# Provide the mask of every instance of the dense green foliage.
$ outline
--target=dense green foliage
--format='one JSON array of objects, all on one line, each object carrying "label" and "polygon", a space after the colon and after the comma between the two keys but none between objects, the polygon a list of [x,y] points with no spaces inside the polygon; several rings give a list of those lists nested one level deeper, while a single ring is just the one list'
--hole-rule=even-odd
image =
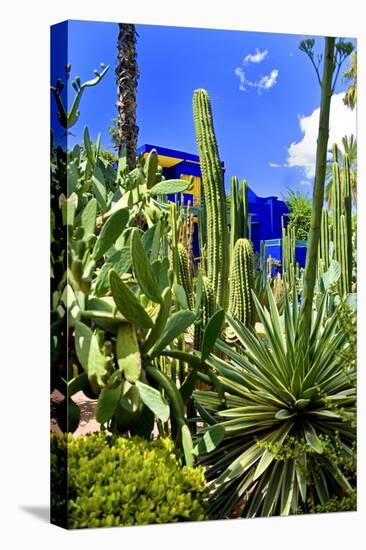
[{"label": "dense green foliage", "polygon": [[[166,438],[151,442],[138,438],[113,437],[101,433],[75,438],[67,437],[68,455],[68,525],[71,529],[89,527],[140,525],[155,523],[194,521],[208,519],[206,508],[206,491],[203,469],[183,466],[174,449],[172,440]],[[64,447],[66,439],[54,435],[52,439],[53,453]],[[52,461],[53,471],[58,467],[57,461]],[[57,476],[54,481],[61,481]]]},{"label": "dense green foliage", "polygon": [[[346,152],[340,161],[336,145],[333,149],[331,212],[320,206],[321,185],[313,202],[299,192],[290,191],[286,200],[290,210],[288,226],[282,228],[282,262],[265,255],[264,246],[255,262],[248,229],[248,182],[231,179],[230,239],[223,176],[214,129],[210,100],[205,90],[196,90],[193,99],[194,120],[201,166],[204,200],[198,217],[199,257],[192,259],[193,226],[198,210],[167,199],[190,190],[191,180],[165,180],[156,150],[137,158],[121,146],[118,159],[101,148],[100,135],[93,144],[85,127],[83,145],[66,152],[51,145],[51,390],[57,389],[66,398],[52,404],[60,430],[70,433],[61,438],[52,437],[52,521],[74,528],[159,523],[242,516],[249,517],[354,509],[356,494],[356,247],[355,232],[356,216],[352,211],[352,169]],[[96,402],[96,419],[101,425],[101,434],[72,438],[81,414],[74,395],[81,391]],[[304,276],[296,260],[296,240],[308,238],[312,207],[316,202],[317,208],[313,238],[310,288],[304,293]],[[312,39],[301,45],[314,62]],[[308,317],[302,316],[306,293]],[[322,154],[327,153],[322,136]]]},{"label": "dense green foliage", "polygon": [[216,344],[224,358],[212,354],[207,361],[217,375],[225,396],[223,408],[220,392],[194,392],[202,411],[207,411],[212,419],[202,433],[204,438],[217,441],[208,449],[204,444],[201,449],[202,463],[208,467],[207,477],[210,482],[211,512],[220,517],[227,517],[240,503],[242,516],[249,517],[296,513],[299,507],[307,511],[307,501],[310,496],[313,503],[324,505],[331,497],[354,493],[355,486],[342,466],[354,461],[356,392],[355,387],[356,372],[353,364],[346,365],[340,354],[347,344],[346,336],[340,326],[337,312],[326,320],[326,293],[312,324],[310,338],[306,340],[296,300],[290,305],[286,294],[283,325],[271,291],[268,287],[269,310],[264,309],[256,299],[256,305],[265,333],[264,338],[251,331],[237,320],[229,316],[229,324],[242,346],[238,352],[222,341]]},{"label": "dense green foliage", "polygon": [[289,221],[288,226],[291,228],[295,228],[296,239],[301,240],[306,240],[308,237],[308,233],[310,228],[311,212],[312,207],[310,198],[299,191],[289,190],[288,195],[284,198],[285,202],[289,209],[289,213],[288,217]]}]

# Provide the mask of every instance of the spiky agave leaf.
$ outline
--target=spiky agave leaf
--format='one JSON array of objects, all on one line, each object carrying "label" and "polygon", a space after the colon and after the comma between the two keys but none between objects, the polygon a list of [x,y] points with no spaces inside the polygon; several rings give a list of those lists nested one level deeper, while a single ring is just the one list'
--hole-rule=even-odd
[{"label": "spiky agave leaf", "polygon": [[[202,411],[210,415],[212,425],[224,428],[225,434],[213,451],[200,457],[200,462],[207,467],[207,478],[210,483],[211,512],[217,517],[226,517],[239,507],[241,515],[246,517],[280,515],[308,510],[308,498],[314,503],[324,504],[329,498],[353,490],[340,463],[352,459],[355,439],[355,370],[345,370],[340,352],[347,346],[344,333],[340,330],[336,314],[325,320],[326,295],[313,321],[310,338],[305,340],[301,318],[298,314],[297,302],[290,305],[286,295],[283,317],[280,317],[272,292],[268,286],[269,310],[263,308],[254,295],[254,301],[266,335],[265,340],[230,315],[228,321],[242,347],[241,353],[221,341],[216,344],[221,357],[211,354],[207,361],[221,382],[226,394],[226,408],[222,409],[222,402],[216,392],[195,391],[195,399]],[[201,431],[201,437],[213,427],[209,425]],[[338,453],[338,460],[334,454],[334,448]]]}]

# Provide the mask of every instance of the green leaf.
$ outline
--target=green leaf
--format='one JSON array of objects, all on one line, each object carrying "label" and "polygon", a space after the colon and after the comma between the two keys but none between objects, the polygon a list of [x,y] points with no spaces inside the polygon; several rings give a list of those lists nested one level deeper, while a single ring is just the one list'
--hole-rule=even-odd
[{"label": "green leaf", "polygon": [[295,407],[298,409],[303,409],[312,401],[309,399],[303,399],[303,398],[295,401]]},{"label": "green leaf", "polygon": [[220,444],[223,439],[225,435],[225,428],[220,424],[216,424],[207,430],[199,442],[195,447],[193,451],[194,456],[207,454],[213,451]]},{"label": "green leaf", "polygon": [[152,262],[157,259],[160,251],[161,239],[161,224],[160,219],[155,226],[155,229],[154,236],[151,248],[150,257],[151,262]]},{"label": "green leaf", "polygon": [[139,391],[136,385],[132,385],[128,382],[124,381],[123,395],[120,401],[120,405],[123,410],[130,413],[134,413],[138,412],[142,405],[142,402]]},{"label": "green leaf", "polygon": [[139,379],[141,372],[141,359],[138,341],[137,339],[135,327],[128,323],[121,323],[117,333],[116,352],[119,369],[123,372],[125,377],[130,383],[134,383]]},{"label": "green leaf", "polygon": [[158,157],[156,149],[152,149],[147,157],[144,169],[146,176],[146,181],[147,189],[151,189],[153,186],[155,182],[156,174],[158,167]]},{"label": "green leaf", "polygon": [[92,186],[94,194],[102,211],[105,212],[107,209],[107,191],[105,186],[104,177],[102,171],[98,165],[93,169],[92,182]]},{"label": "green leaf", "polygon": [[131,252],[133,267],[134,271],[140,287],[145,295],[153,301],[153,302],[160,303],[162,299],[160,288],[156,279],[148,257],[142,243],[138,231],[134,229],[131,235]]},{"label": "green leaf", "polygon": [[171,180],[165,180],[154,185],[150,190],[150,195],[163,195],[179,193],[187,190],[190,185],[189,181],[177,179],[173,179]]},{"label": "green leaf", "polygon": [[182,424],[181,429],[182,444],[186,465],[189,467],[193,467],[193,444],[191,434],[189,429],[187,425],[186,424]]},{"label": "green leaf", "polygon": [[321,278],[324,286],[325,291],[326,289],[327,291],[329,287],[334,284],[338,281],[341,275],[341,269],[339,264],[336,260],[332,260],[329,265],[329,269],[325,272]]},{"label": "green leaf", "polygon": [[285,420],[290,418],[294,416],[296,414],[286,409],[281,409],[275,414],[275,418],[278,420]]},{"label": "green leaf", "polygon": [[103,226],[94,248],[93,253],[93,257],[96,261],[100,259],[111,246],[112,246],[123,231],[129,219],[129,213],[128,209],[122,209],[117,211],[108,218],[107,222]]},{"label": "green leaf", "polygon": [[79,176],[78,169],[79,162],[78,158],[68,162],[67,167],[67,195],[69,196],[77,191],[78,177]]},{"label": "green leaf", "polygon": [[172,295],[170,287],[166,287],[163,292],[162,296],[163,300],[159,307],[159,311],[155,321],[154,325],[142,346],[142,354],[145,355],[148,351],[156,342],[160,336],[164,328],[169,317],[171,307],[171,303]]},{"label": "green leaf", "polygon": [[122,387],[121,383],[115,388],[106,388],[102,390],[98,398],[96,410],[96,419],[99,423],[103,424],[109,421],[112,417],[116,409],[118,404],[121,397]]},{"label": "green leaf", "polygon": [[176,284],[174,288],[174,291],[175,297],[179,305],[182,309],[189,309],[188,304],[187,298],[185,290],[182,285]]},{"label": "green leaf", "polygon": [[169,405],[167,401],[158,390],[137,380],[136,385],[139,391],[141,399],[144,403],[162,422],[166,422],[169,418],[170,410]]},{"label": "green leaf", "polygon": [[225,318],[225,310],[221,309],[216,311],[209,320],[205,328],[202,341],[201,352],[202,362],[206,359],[212,350],[219,335]]},{"label": "green leaf", "polygon": [[87,158],[91,165],[94,166],[95,160],[89,135],[88,129],[89,128],[85,127],[84,132],[84,147]]},{"label": "green leaf", "polygon": [[272,462],[274,459],[274,455],[269,449],[265,449],[261,458],[257,466],[256,470],[254,474],[253,481],[259,478]]},{"label": "green leaf", "polygon": [[129,247],[124,247],[111,256],[108,261],[102,267],[98,274],[95,285],[94,292],[96,296],[102,296],[106,294],[109,290],[109,273],[112,268],[119,276],[127,273],[130,268],[131,264],[131,256]]},{"label": "green leaf", "polygon": [[109,277],[111,292],[117,307],[124,317],[139,328],[148,329],[153,327],[153,322],[135,295],[121,279],[115,271],[111,269]]},{"label": "green leaf", "polygon": [[79,321],[75,321],[75,346],[76,354],[81,365],[87,374],[91,384],[99,386],[103,385],[107,374],[107,362],[99,347],[97,339],[89,327]]},{"label": "green leaf", "polygon": [[70,380],[69,381],[67,385],[67,393],[69,397],[70,397],[76,393],[83,390],[85,387],[89,386],[88,376],[86,372],[82,373],[76,377]]},{"label": "green leaf", "polygon": [[183,401],[187,401],[192,395],[197,379],[197,370],[193,368],[185,379],[182,385],[180,386],[179,391],[182,397]]},{"label": "green leaf", "polygon": [[84,235],[83,239],[85,240],[91,235],[95,233],[95,229],[97,212],[97,200],[93,197],[87,204],[83,210],[81,214],[81,225],[84,229]]},{"label": "green leaf", "polygon": [[62,216],[63,224],[66,225],[73,226],[74,222],[75,214],[78,203],[78,197],[76,193],[72,193],[68,198],[63,194],[60,195],[59,200],[59,204],[62,212]]},{"label": "green leaf", "polygon": [[143,246],[146,252],[149,253],[151,250],[156,230],[157,224],[154,224],[153,226],[146,230],[143,234],[141,238]]},{"label": "green leaf", "polygon": [[195,317],[194,313],[188,310],[182,310],[173,314],[169,319],[164,329],[160,338],[149,353],[150,357],[154,357],[160,353],[167,345],[171,343],[173,339],[177,337],[185,331],[193,322]]},{"label": "green leaf", "polygon": [[304,430],[306,442],[307,442],[309,446],[313,448],[318,454],[322,454],[323,452],[323,447],[321,442],[318,437],[314,428],[310,423],[304,423]]},{"label": "green leaf", "polygon": [[161,293],[167,286],[170,286],[169,281],[169,261],[167,257],[164,257],[162,260],[156,259],[151,264],[155,277],[158,282]]}]

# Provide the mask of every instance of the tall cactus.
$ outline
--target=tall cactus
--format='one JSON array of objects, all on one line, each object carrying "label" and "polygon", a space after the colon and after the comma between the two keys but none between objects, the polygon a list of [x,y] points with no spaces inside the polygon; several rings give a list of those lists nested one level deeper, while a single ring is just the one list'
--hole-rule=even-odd
[{"label": "tall cactus", "polygon": [[322,211],[321,226],[321,231],[319,253],[319,261],[322,260],[325,271],[328,269],[330,260],[329,244],[330,240],[329,221],[328,210],[324,206]]},{"label": "tall cactus", "polygon": [[208,277],[202,275],[202,293],[200,306],[199,311],[198,319],[194,326],[194,349],[199,350],[201,346],[204,329],[207,324],[209,319],[214,314],[216,306],[214,290]]},{"label": "tall cactus", "polygon": [[334,257],[341,267],[341,276],[339,282],[338,289],[341,295],[351,292],[352,282],[352,209],[349,165],[349,161],[346,154],[345,157],[343,179],[340,175],[340,170],[338,162],[338,151],[335,143],[333,146],[333,157],[332,176],[333,180],[332,191],[332,236],[334,247]]},{"label": "tall cactus", "polygon": [[296,262],[295,258],[296,244],[296,240],[295,227],[286,227],[282,226],[282,272],[283,278],[288,288],[292,290],[296,277]]},{"label": "tall cactus", "polygon": [[239,318],[244,325],[248,326],[254,326],[255,320],[255,311],[252,294],[253,284],[253,251],[251,242],[246,239],[238,239],[235,244],[231,266],[230,283],[230,295],[229,310],[231,314]]},{"label": "tall cactus", "polygon": [[193,110],[197,144],[199,153],[204,197],[206,210],[207,238],[207,267],[209,280],[212,285],[217,304],[225,309],[227,305],[227,297],[229,261],[228,234],[226,207],[226,200],[223,174],[213,124],[212,114],[209,96],[205,90],[201,89],[194,91],[193,102]]},{"label": "tall cactus", "polygon": [[352,282],[352,202],[351,179],[349,156],[345,153],[344,158],[344,168],[343,170],[344,180],[342,188],[343,191],[342,196],[342,200],[344,209],[345,221],[345,226],[344,230],[345,234],[345,241],[347,260],[347,292],[351,292]]},{"label": "tall cactus", "polygon": [[231,182],[231,198],[230,221],[230,256],[233,257],[233,253],[236,241],[241,238],[248,238],[248,184],[246,180],[243,180],[239,186],[238,178],[233,175]]},{"label": "tall cactus", "polygon": [[193,310],[193,292],[191,271],[190,271],[188,255],[186,248],[179,242],[177,246],[178,250],[178,262],[179,266],[178,279],[179,284],[181,284],[185,291],[187,298],[189,309]]}]

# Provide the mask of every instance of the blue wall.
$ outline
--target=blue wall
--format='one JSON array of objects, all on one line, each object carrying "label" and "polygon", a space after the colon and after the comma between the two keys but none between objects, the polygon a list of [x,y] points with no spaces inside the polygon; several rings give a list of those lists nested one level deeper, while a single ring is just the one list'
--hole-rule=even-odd
[{"label": "blue wall", "polygon": [[[288,213],[288,209],[285,203],[274,196],[266,197],[258,197],[250,188],[248,191],[248,209],[251,216],[251,238],[255,252],[259,252],[260,248],[260,241],[270,239],[281,238],[282,234],[282,216]],[[178,178],[183,174],[201,176],[200,166],[191,162],[183,161],[178,164],[170,168],[164,168],[163,173],[166,178]],[[194,199],[190,194],[184,194],[184,204],[187,205],[188,201]],[[174,194],[167,197],[174,202],[175,199]],[[286,226],[286,221],[287,215],[284,219]]]},{"label": "blue wall", "polygon": [[[251,216],[251,239],[253,243],[254,251],[259,253],[261,241],[277,239],[281,239],[282,235],[282,217],[289,212],[286,204],[275,196],[263,197],[259,197],[249,187],[248,194],[248,209]],[[158,154],[174,158],[182,158],[183,160],[172,167],[163,169],[164,176],[168,179],[180,178],[181,174],[187,174],[201,177],[199,161],[199,156],[191,154],[157,146],[145,144],[138,149],[138,153],[143,153],[148,152],[153,148],[157,149]],[[277,244],[269,253],[275,258],[281,259],[281,245]],[[187,205],[189,199],[193,205],[193,196],[189,194],[183,194],[184,205]],[[176,200],[180,201],[180,196],[169,195],[168,199],[172,201]],[[194,248],[194,254],[198,256],[199,252],[198,247],[196,251]],[[287,225],[287,216],[284,216],[284,224]],[[223,173],[225,173],[224,163],[222,161]],[[300,265],[304,262],[302,255],[300,261]],[[199,242],[195,239],[196,248]]]}]

